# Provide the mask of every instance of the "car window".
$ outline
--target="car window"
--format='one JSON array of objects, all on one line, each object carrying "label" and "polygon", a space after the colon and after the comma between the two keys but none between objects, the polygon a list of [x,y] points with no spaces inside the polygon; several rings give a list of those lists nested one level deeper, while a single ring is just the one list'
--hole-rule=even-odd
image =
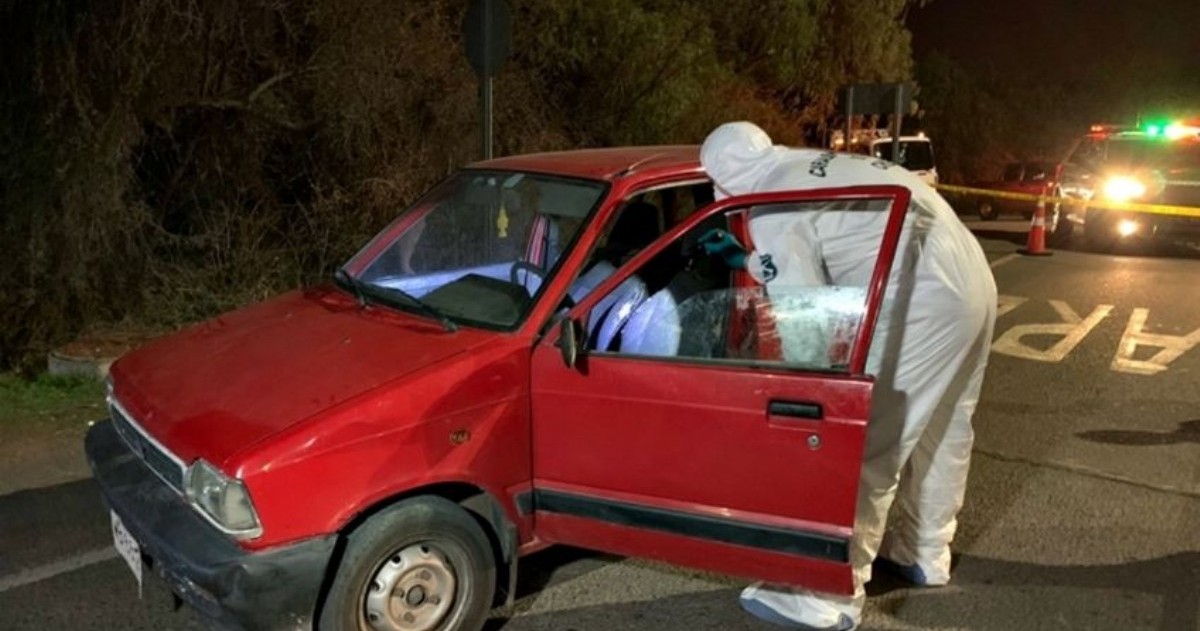
[{"label": "car window", "polygon": [[1023,168],[1020,163],[1011,163],[1006,166],[1002,179],[1007,182],[1016,182],[1021,180]]},{"label": "car window", "polygon": [[1048,179],[1052,177],[1055,169],[1054,164],[1043,162],[1031,162],[1026,165],[1024,175],[1024,179],[1028,181],[1038,181]]},{"label": "car window", "polygon": [[397,308],[429,312],[429,307],[460,323],[505,329],[518,325],[533,304],[533,298],[555,271],[589,214],[597,207],[607,188],[602,183],[515,172],[464,171],[441,184],[380,234],[345,267],[370,295]]},{"label": "car window", "polygon": [[[586,316],[586,345],[592,352],[614,357],[657,357],[686,361],[782,364],[803,370],[845,372],[866,305],[867,287],[876,262],[875,248],[862,246],[882,238],[887,216],[887,202],[862,203],[858,205],[818,203],[776,205],[734,212],[709,219],[657,254],[596,303]],[[709,254],[703,244],[722,234],[734,235],[741,230],[740,241],[752,247],[745,265]]]},{"label": "car window", "polygon": [[713,188],[710,182],[704,181],[657,188],[634,195],[617,209],[614,220],[608,223],[584,266],[580,275],[569,289],[569,297],[575,304],[583,299],[610,274],[668,230],[713,201]]},{"label": "car window", "polygon": [[1082,141],[1072,153],[1068,160],[1072,164],[1078,166],[1079,168],[1091,170],[1099,167],[1104,158],[1104,141],[1099,139],[1091,138],[1087,138]]},{"label": "car window", "polygon": [[1171,141],[1158,138],[1109,140],[1106,160],[1108,165],[1126,168],[1136,168],[1143,167],[1157,169],[1195,168],[1200,165],[1200,143],[1193,141]]}]

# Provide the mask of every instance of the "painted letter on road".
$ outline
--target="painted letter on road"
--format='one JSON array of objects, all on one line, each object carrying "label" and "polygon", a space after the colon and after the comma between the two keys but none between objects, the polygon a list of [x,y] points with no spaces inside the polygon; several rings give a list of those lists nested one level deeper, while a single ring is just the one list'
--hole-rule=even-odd
[{"label": "painted letter on road", "polygon": [[[1063,321],[1062,323],[1038,324],[1025,324],[1014,326],[1003,334],[991,347],[994,352],[1020,358],[1046,362],[1061,362],[1113,309],[1113,305],[1101,305],[1091,312],[1086,318],[1082,318],[1063,301],[1052,300],[1048,301]],[[1061,340],[1047,350],[1040,350],[1026,344],[1021,340],[1032,335],[1042,335],[1061,336]]]},{"label": "painted letter on road", "polygon": [[[1133,312],[1110,368],[1115,371],[1143,375],[1153,375],[1166,370],[1169,364],[1200,343],[1200,328],[1185,336],[1178,336],[1144,333],[1149,313],[1149,309],[1137,308]],[[1147,360],[1135,360],[1134,356],[1139,346],[1157,347],[1163,349]]]},{"label": "painted letter on road", "polygon": [[997,318],[998,318],[1014,310],[1027,301],[1029,298],[1015,296],[999,295],[997,302]]}]

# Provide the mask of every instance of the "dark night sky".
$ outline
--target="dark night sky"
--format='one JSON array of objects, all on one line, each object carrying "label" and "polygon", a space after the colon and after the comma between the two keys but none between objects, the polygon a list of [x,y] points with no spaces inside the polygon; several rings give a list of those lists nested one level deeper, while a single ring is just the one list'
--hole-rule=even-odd
[{"label": "dark night sky", "polygon": [[973,69],[981,64],[991,64],[1001,72],[1052,79],[1077,77],[1089,70],[1114,67],[1127,68],[1169,66],[1194,81],[1200,81],[1200,0],[934,0],[927,8],[910,12],[909,25],[913,32],[914,51],[918,60],[933,49],[944,53]]}]

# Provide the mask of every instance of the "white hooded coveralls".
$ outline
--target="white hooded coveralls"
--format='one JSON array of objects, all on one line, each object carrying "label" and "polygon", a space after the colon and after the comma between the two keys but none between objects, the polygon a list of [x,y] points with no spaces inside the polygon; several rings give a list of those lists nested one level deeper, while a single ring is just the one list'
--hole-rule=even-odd
[{"label": "white hooded coveralls", "polygon": [[[981,388],[995,320],[997,287],[979,244],[940,195],[907,170],[869,157],[815,150],[774,147],[765,132],[750,123],[728,123],[711,132],[702,149],[701,160],[722,195],[863,185],[901,185],[912,191],[912,202],[868,357],[867,372],[876,379],[851,550],[855,591],[852,597],[751,586],[742,595],[748,610],[770,609],[780,620],[814,628],[848,629],[860,621],[871,564],[878,552],[899,565],[917,567],[929,586],[949,582],[951,542],[964,496],[973,437],[971,422]],[[751,214],[748,269],[770,291],[771,285],[811,285],[868,286],[886,225],[887,212],[809,209],[804,212]],[[896,525],[885,537],[884,529],[893,499],[899,504]],[[769,255],[772,269],[765,274],[761,264]]]}]

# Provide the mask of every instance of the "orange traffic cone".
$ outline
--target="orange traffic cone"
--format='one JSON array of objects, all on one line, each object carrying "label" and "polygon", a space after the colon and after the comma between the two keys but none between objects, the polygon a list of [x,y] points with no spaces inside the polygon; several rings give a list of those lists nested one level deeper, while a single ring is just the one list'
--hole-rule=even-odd
[{"label": "orange traffic cone", "polygon": [[1031,221],[1031,226],[1028,235],[1026,248],[1018,250],[1019,253],[1032,256],[1049,256],[1054,254],[1046,249],[1045,232],[1046,213],[1044,197],[1039,197],[1036,209]]}]

